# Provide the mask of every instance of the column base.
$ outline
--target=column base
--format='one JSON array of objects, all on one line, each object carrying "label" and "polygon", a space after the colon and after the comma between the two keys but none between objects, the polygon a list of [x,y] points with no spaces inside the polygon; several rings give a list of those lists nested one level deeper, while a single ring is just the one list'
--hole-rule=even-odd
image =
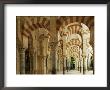
[{"label": "column base", "polygon": [[83,74],[87,74],[85,73],[89,70],[86,69],[83,69]]}]

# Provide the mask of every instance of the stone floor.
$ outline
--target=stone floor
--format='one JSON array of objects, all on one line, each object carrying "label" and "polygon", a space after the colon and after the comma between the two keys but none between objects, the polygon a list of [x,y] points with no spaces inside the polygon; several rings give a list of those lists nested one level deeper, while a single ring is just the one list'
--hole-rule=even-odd
[{"label": "stone floor", "polygon": [[[74,74],[79,75],[83,75],[83,72],[79,73],[81,72],[77,70],[69,70],[68,73],[66,69],[65,74],[71,74],[76,75]],[[91,69],[90,71],[86,71],[86,75],[93,75],[93,71]],[[56,74],[63,74],[63,71],[59,72]]]}]

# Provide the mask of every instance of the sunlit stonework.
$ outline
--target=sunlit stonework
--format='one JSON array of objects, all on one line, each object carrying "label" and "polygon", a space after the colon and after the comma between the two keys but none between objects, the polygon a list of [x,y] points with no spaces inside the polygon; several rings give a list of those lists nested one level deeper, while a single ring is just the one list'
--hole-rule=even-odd
[{"label": "sunlit stonework", "polygon": [[75,75],[75,74],[79,75],[88,74],[93,75],[95,71],[94,62],[95,64],[94,53],[94,16],[17,16],[16,19],[16,74],[63,74],[61,75],[67,74],[71,74]]}]

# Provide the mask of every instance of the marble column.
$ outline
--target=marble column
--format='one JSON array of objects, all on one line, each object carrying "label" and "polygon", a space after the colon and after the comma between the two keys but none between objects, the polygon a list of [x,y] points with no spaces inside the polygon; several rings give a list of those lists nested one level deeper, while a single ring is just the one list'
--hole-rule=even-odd
[{"label": "marble column", "polygon": [[50,45],[51,43],[50,47],[51,45],[51,54],[52,66],[52,74],[56,74],[56,53],[55,49],[56,45],[55,42],[51,42]]},{"label": "marble column", "polygon": [[88,54],[87,61],[87,69],[89,72],[89,56]]},{"label": "marble column", "polygon": [[66,56],[62,57],[64,58],[64,71],[66,71]]},{"label": "marble column", "polygon": [[44,61],[42,61],[43,63],[43,69],[44,67],[43,73],[46,74],[46,57],[44,56],[42,60]]},{"label": "marble column", "polygon": [[52,65],[52,74],[56,74],[56,49],[55,51],[56,46],[56,42],[58,42],[58,39],[57,34],[58,36],[56,28],[56,23],[57,17],[55,16],[51,16],[50,19],[50,32],[52,37],[50,39],[51,52],[50,55],[51,53],[50,57],[51,55]]},{"label": "marble column", "polygon": [[77,70],[77,64],[78,66],[77,60],[75,60],[75,70]]},{"label": "marble column", "polygon": [[25,48],[20,48],[20,74],[25,74]]},{"label": "marble column", "polygon": [[60,57],[58,53],[58,64],[57,62],[58,71],[60,71],[60,61],[59,57]]},{"label": "marble column", "polygon": [[21,30],[22,32],[21,27],[21,21],[19,20],[21,20],[20,16],[17,16],[16,19],[16,25],[17,23],[16,28],[16,74],[20,74],[20,52],[19,48],[22,47],[22,36],[21,33],[22,35]]},{"label": "marble column", "polygon": [[88,66],[90,70],[91,60],[91,56],[89,54],[88,65]]},{"label": "marble column", "polygon": [[88,68],[87,63],[88,63],[87,60],[88,59],[86,55],[85,62],[85,72],[86,72]]},{"label": "marble column", "polygon": [[81,60],[81,72],[83,72],[83,57]]},{"label": "marble column", "polygon": [[81,59],[79,62],[79,66],[80,74],[82,70],[81,69]]},{"label": "marble column", "polygon": [[79,61],[77,59],[77,70],[79,70]]},{"label": "marble column", "polygon": [[69,57],[69,70],[71,70],[71,57]]},{"label": "marble column", "polygon": [[79,48],[79,70],[81,74],[81,50]]},{"label": "marble column", "polygon": [[33,69],[33,73],[36,74],[37,73],[36,69],[37,65],[36,61],[37,59],[36,51],[34,51],[34,52],[33,56],[34,54],[33,59],[33,67],[34,65]]},{"label": "marble column", "polygon": [[18,49],[16,47],[16,74],[20,74],[20,58]]},{"label": "marble column", "polygon": [[43,64],[44,70],[44,74],[47,74],[48,72],[48,67],[47,69],[48,65],[47,66],[48,62],[48,56],[44,56],[43,59]]},{"label": "marble column", "polygon": [[83,55],[83,74],[85,74],[87,69],[87,64],[86,61],[87,63],[86,51],[86,37],[85,39],[86,36],[83,32],[83,51],[82,49]]},{"label": "marble column", "polygon": [[78,71],[80,71],[80,61],[78,59]]}]

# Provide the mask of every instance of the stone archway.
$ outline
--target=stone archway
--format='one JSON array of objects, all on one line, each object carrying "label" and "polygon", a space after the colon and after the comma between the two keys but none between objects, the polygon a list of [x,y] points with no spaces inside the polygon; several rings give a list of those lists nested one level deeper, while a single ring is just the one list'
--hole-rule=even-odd
[{"label": "stone archway", "polygon": [[[78,53],[78,57],[76,61],[75,59],[75,69],[78,69],[79,71],[79,67],[83,67],[83,70],[83,71],[87,69],[87,52],[88,54],[87,49],[89,44],[90,45],[89,43],[90,39],[90,31],[88,27],[84,24],[83,23],[73,22],[74,23],[70,23],[62,28],[61,26],[59,29],[59,40],[63,38],[65,35],[66,37],[65,41],[62,41],[66,43],[66,48],[64,49],[68,52],[67,53],[66,55],[68,56],[67,54],[70,53],[68,54],[74,53],[72,52]],[[82,53],[80,53],[80,49],[82,49]],[[83,60],[81,60],[82,58],[79,58],[82,56],[83,57]],[[74,49],[73,46],[76,46]],[[83,66],[82,65],[83,62]]]}]

